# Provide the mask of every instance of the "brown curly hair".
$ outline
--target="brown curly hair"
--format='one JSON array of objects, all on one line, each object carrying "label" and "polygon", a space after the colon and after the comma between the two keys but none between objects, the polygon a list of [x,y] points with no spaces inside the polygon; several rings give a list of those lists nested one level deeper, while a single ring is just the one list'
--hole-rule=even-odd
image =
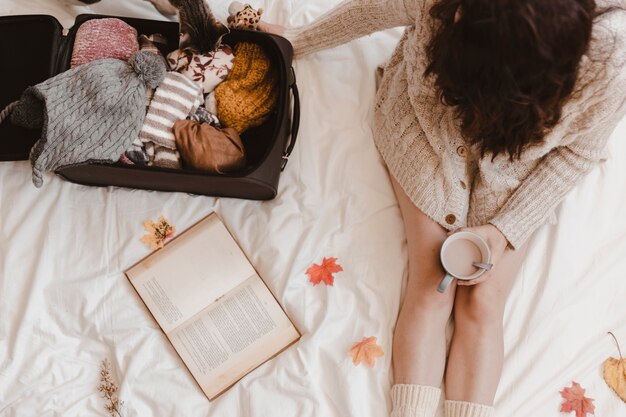
[{"label": "brown curly hair", "polygon": [[[545,135],[560,119],[563,106],[574,89],[580,62],[590,44],[593,20],[598,15],[595,0],[440,0],[430,10],[430,15],[435,20],[436,28],[427,48],[429,63],[425,75],[435,75],[435,84],[442,102],[455,107],[455,111],[460,120],[462,134],[467,142],[478,147],[483,155],[491,152],[494,159],[498,154],[508,155],[510,160],[518,159],[525,148],[542,142]],[[458,9],[460,18],[454,19]]]}]

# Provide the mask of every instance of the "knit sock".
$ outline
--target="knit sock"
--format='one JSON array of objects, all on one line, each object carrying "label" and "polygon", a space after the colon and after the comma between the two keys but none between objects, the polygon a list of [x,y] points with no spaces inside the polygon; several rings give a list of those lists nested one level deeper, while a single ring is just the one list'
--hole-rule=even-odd
[{"label": "knit sock", "polygon": [[459,401],[445,400],[444,405],[445,417],[492,417],[495,415],[494,411],[494,407],[481,404],[463,401]]},{"label": "knit sock", "polygon": [[391,392],[392,402],[392,411],[390,417],[434,417],[438,406],[441,393],[440,389],[435,387],[409,384],[395,384],[392,388]]}]

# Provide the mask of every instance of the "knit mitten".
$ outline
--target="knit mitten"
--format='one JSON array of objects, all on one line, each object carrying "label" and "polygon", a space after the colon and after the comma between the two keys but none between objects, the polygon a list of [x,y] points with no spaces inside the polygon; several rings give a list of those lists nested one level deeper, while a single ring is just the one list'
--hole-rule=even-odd
[{"label": "knit mitten", "polygon": [[481,404],[463,401],[459,401],[445,400],[444,405],[445,417],[494,417],[494,407]]},{"label": "knit mitten", "polygon": [[390,417],[434,417],[438,406],[441,393],[440,389],[436,387],[408,384],[395,384],[392,388],[391,392],[392,402],[392,411]]},{"label": "knit mitten", "polygon": [[189,115],[194,113],[203,100],[202,87],[178,72],[168,72],[163,81],[156,90],[147,112],[139,137],[149,158],[149,165],[171,168],[181,168],[180,156],[176,148],[175,139],[172,129],[176,121],[186,119]]}]

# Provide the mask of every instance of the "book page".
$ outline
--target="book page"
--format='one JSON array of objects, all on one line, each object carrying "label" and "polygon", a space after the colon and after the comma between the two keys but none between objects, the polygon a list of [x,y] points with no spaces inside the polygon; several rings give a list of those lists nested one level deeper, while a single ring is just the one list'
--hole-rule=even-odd
[{"label": "book page", "polygon": [[165,333],[168,333],[256,273],[230,233],[216,215],[212,214],[195,225],[170,242],[162,249],[155,252],[128,270],[126,274],[132,284]]},{"label": "book page", "polygon": [[243,283],[167,336],[209,399],[214,398],[249,372],[279,352],[292,342],[299,338],[299,334],[261,279],[257,274]]}]

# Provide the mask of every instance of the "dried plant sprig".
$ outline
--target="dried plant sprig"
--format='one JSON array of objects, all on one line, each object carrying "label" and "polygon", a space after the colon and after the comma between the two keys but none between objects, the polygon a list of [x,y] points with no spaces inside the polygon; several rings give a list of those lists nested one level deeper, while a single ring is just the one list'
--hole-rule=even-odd
[{"label": "dried plant sprig", "polygon": [[616,344],[620,358],[620,359],[624,359],[624,358],[621,351],[618,341],[616,337],[612,332],[608,332],[613,338]]},{"label": "dried plant sprig", "polygon": [[105,408],[112,417],[123,417],[120,410],[123,404],[120,400],[118,396],[119,387],[111,375],[111,364],[108,359],[104,359],[101,363],[100,378],[100,384],[97,391],[101,392],[103,397],[108,401],[105,405]]}]

